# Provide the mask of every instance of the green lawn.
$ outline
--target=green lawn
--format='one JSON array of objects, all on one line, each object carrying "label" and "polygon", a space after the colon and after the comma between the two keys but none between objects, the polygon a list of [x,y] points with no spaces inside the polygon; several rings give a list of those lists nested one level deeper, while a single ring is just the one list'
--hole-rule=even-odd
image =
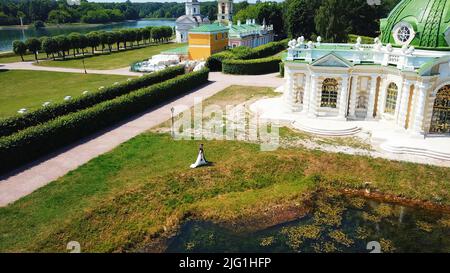
[{"label": "green lawn", "polygon": [[[20,62],[22,61],[20,57],[12,53],[6,53],[1,55],[0,56],[0,64],[12,63],[16,62]],[[34,61],[35,59],[34,55],[32,54],[26,54],[28,55],[24,55],[24,61]],[[38,59],[44,59],[46,58],[46,54],[44,54],[40,53],[39,55],[38,53]]]},{"label": "green lawn", "polygon": [[[101,69],[101,70],[121,68],[129,66],[134,62],[142,60],[151,58],[151,56],[158,54],[162,51],[183,46],[185,44],[169,43],[170,44],[155,45],[151,45],[146,47],[140,48],[117,52],[114,52],[110,54],[97,55],[84,58],[86,68],[89,69]],[[69,59],[65,61],[60,60],[40,62],[39,65],[44,66],[78,68],[82,69],[83,65],[81,59]]]},{"label": "green lawn", "polygon": [[104,75],[65,73],[37,71],[25,71],[15,70],[13,71],[4,71],[0,72],[0,81],[2,84],[0,91],[0,117],[5,117],[15,115],[19,109],[26,108],[30,110],[42,107],[42,104],[47,101],[53,102],[62,101],[66,95],[74,97],[79,96],[86,90],[94,92],[101,86],[109,86],[116,82],[123,82],[130,77],[111,75]]},{"label": "green lawn", "polygon": [[[151,45],[145,47],[125,50],[118,52],[114,51],[117,47],[113,46],[113,52],[109,54],[106,49],[104,54],[99,54],[94,56],[86,55],[85,62],[87,69],[112,69],[125,67],[136,61],[151,58],[152,55],[158,54],[162,51],[174,48],[186,46],[186,44],[168,43],[169,44]],[[44,61],[47,57],[45,53],[39,53],[38,58],[42,66],[66,67],[71,68],[83,68],[81,57],[74,59],[72,55],[68,55],[66,61],[59,60],[55,61]],[[6,53],[0,56],[0,63],[6,63],[21,62],[20,56],[15,55],[12,53]],[[28,54],[24,56],[24,61],[34,61],[34,54]],[[90,52],[90,49],[86,49],[87,52]]]},{"label": "green lawn", "polygon": [[[175,141],[167,134],[149,132],[138,136],[110,152],[95,159],[5,208],[0,208],[0,252],[11,251],[66,251],[66,243],[74,240],[80,242],[82,252],[134,251],[152,242],[154,237],[176,228],[187,214],[214,220],[232,220],[261,214],[267,208],[301,202],[319,185],[338,188],[361,188],[364,182],[373,182],[372,186],[383,192],[418,199],[435,201],[437,197],[445,204],[450,204],[450,169],[341,154],[334,154],[307,150],[300,147],[261,153],[259,145],[233,141],[204,141],[207,159],[214,162],[214,166],[192,170],[188,166],[195,160],[199,141]],[[255,93],[265,97],[269,93],[267,88],[232,87],[212,98],[205,105],[221,101],[238,103],[253,97]]]}]

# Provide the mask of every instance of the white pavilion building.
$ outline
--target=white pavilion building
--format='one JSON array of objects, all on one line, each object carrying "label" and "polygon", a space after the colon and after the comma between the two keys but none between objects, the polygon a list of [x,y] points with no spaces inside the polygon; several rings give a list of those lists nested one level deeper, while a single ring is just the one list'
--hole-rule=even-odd
[{"label": "white pavilion building", "polygon": [[287,56],[284,61],[286,83],[283,97],[291,112],[311,118],[321,118],[344,121],[360,120],[385,121],[410,134],[423,136],[438,135],[449,136],[450,132],[450,1],[440,1],[402,0],[386,19],[381,20],[381,39],[377,38],[373,44],[361,44],[361,38],[354,44],[340,44],[322,43],[320,37],[314,42],[308,42],[302,37],[290,42]]}]

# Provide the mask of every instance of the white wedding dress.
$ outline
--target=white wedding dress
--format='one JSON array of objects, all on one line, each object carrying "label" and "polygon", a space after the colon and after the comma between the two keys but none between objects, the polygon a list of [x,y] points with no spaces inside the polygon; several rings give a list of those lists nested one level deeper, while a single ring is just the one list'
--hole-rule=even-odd
[{"label": "white wedding dress", "polygon": [[205,158],[203,149],[203,145],[200,146],[200,147],[198,156],[196,162],[189,167],[193,169],[194,169],[199,167],[208,165],[209,164],[207,160]]}]

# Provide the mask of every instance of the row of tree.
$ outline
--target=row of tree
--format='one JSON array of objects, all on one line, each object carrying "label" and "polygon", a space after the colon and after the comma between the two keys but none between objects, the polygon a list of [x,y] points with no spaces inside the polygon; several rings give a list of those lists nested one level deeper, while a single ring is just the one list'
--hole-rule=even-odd
[{"label": "row of tree", "polygon": [[122,48],[126,50],[129,47],[140,46],[141,43],[146,44],[153,42],[159,43],[169,41],[173,35],[173,31],[171,27],[165,26],[158,27],[150,27],[135,29],[128,29],[116,31],[97,31],[91,32],[85,35],[78,33],[72,33],[68,35],[61,35],[53,37],[29,38],[25,42],[17,40],[13,42],[13,50],[15,54],[20,55],[23,61],[23,57],[28,51],[34,54],[37,62],[38,60],[38,52],[43,50],[47,55],[47,59],[51,55],[54,60],[57,56],[65,59],[66,55],[70,54],[71,49],[74,57],[80,54],[85,55],[85,49],[90,48],[91,54],[94,55],[100,46],[103,53],[106,48],[109,52],[113,52],[113,46],[116,45],[117,52]]}]

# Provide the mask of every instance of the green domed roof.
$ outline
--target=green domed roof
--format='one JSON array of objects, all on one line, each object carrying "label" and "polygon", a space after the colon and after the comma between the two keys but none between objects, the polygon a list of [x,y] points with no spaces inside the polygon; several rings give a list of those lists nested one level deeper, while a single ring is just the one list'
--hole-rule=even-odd
[{"label": "green domed roof", "polygon": [[386,44],[389,43],[398,45],[409,44],[417,47],[430,48],[437,48],[439,47],[450,48],[450,0],[402,0],[392,11],[387,19],[381,19],[381,41]]}]

